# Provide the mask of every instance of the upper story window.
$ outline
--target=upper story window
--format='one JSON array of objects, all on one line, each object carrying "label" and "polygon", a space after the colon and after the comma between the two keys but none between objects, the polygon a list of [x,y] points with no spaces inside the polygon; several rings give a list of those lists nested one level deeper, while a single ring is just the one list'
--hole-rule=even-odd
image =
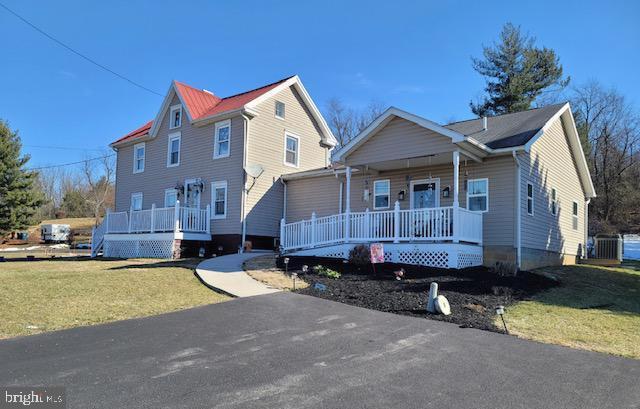
[{"label": "upper story window", "polygon": [[182,106],[180,105],[175,105],[171,107],[170,112],[170,124],[169,128],[171,129],[175,129],[180,127],[181,126],[182,118]]},{"label": "upper story window", "polygon": [[476,179],[468,180],[467,185],[467,206],[468,210],[484,212],[488,211],[488,202],[489,198],[488,183],[487,177],[482,179]]},{"label": "upper story window", "polygon": [[226,218],[227,208],[227,181],[219,181],[217,182],[212,182],[211,194],[212,196],[211,200],[213,207],[212,218],[219,219]]},{"label": "upper story window", "polygon": [[145,143],[140,143],[135,145],[134,146],[134,156],[133,169],[133,173],[140,173],[144,171],[145,165]]},{"label": "upper story window", "polygon": [[284,119],[285,117],[285,105],[283,102],[277,101],[275,103],[275,117],[280,119]]},{"label": "upper story window", "polygon": [[578,225],[579,221],[578,214],[578,203],[574,201],[573,203],[572,214],[572,226],[574,230],[578,230]]},{"label": "upper story window", "polygon": [[289,133],[285,133],[285,142],[284,163],[289,166],[298,167],[299,163],[299,137],[295,135]]},{"label": "upper story window", "polygon": [[230,143],[231,121],[227,120],[215,124],[214,149],[214,159],[228,157],[230,153]]},{"label": "upper story window", "polygon": [[178,131],[178,133],[170,134],[168,140],[168,148],[167,163],[167,167],[171,167],[178,166],[180,162],[181,140],[181,135]]},{"label": "upper story window", "polygon": [[177,190],[174,188],[170,188],[165,190],[164,201],[164,207],[174,207],[177,201]]},{"label": "upper story window", "polygon": [[534,214],[534,198],[533,191],[534,193],[533,185],[532,183],[527,183],[527,214],[533,216]]},{"label": "upper story window", "polygon": [[131,205],[130,203],[131,210],[136,211],[142,210],[143,204],[143,193],[139,192],[137,193],[133,193],[131,196]]},{"label": "upper story window", "polygon": [[551,211],[553,215],[557,215],[558,206],[557,199],[557,192],[555,188],[552,188],[551,191]]},{"label": "upper story window", "polygon": [[374,185],[373,189],[374,193],[374,209],[383,209],[389,207],[390,199],[390,179],[384,180],[378,180],[374,181]]}]

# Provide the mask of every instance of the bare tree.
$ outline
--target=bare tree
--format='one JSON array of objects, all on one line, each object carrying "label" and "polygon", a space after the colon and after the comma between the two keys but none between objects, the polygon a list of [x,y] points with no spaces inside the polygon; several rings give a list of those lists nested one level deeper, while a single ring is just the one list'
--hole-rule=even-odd
[{"label": "bare tree", "polygon": [[379,102],[373,101],[362,110],[357,110],[345,106],[339,98],[331,98],[327,105],[327,116],[329,120],[329,125],[338,141],[338,147],[343,146],[363,130],[380,115],[385,111],[385,105]]},{"label": "bare tree", "polygon": [[84,162],[82,172],[83,170],[84,181],[87,186],[87,199],[93,210],[93,215],[96,220],[96,225],[98,224],[100,215],[104,213],[106,204],[113,200],[114,190],[115,162],[112,155],[105,153],[104,157],[96,160],[88,160]]}]

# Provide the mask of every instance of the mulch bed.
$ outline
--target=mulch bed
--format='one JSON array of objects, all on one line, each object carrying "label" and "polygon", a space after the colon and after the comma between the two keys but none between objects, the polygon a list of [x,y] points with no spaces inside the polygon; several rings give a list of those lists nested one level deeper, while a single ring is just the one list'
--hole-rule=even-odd
[{"label": "mulch bed", "polygon": [[[487,267],[476,267],[459,270],[453,270],[385,263],[376,265],[375,274],[368,265],[359,270],[355,267],[329,258],[305,257],[290,257],[288,272],[295,271],[312,286],[297,292],[361,307],[394,313],[455,323],[461,326],[499,332],[503,332],[503,328],[494,326],[495,306],[502,305],[506,307],[518,301],[528,299],[534,294],[558,285],[558,282],[548,277],[524,271],[519,272],[516,277],[502,277],[492,272]],[[439,295],[444,295],[449,301],[452,313],[448,316],[426,313],[426,305],[429,288],[432,282],[437,282],[439,287]],[[304,276],[299,269],[305,264],[310,267],[320,264],[343,273],[341,279],[331,279],[309,272]],[[393,272],[401,267],[405,269],[405,279],[397,281]],[[313,288],[314,282],[326,285],[326,290],[322,291]],[[278,260],[279,267],[283,267],[282,260]]]}]

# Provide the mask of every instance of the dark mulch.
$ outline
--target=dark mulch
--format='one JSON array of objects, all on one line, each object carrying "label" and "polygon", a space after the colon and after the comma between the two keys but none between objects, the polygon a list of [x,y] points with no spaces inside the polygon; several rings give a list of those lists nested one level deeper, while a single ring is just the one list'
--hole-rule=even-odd
[{"label": "dark mulch", "polygon": [[[303,279],[313,285],[298,291],[301,293],[366,308],[405,315],[428,318],[455,323],[463,327],[470,327],[499,332],[504,331],[494,325],[495,307],[499,305],[508,306],[518,301],[528,299],[534,294],[558,285],[557,281],[544,276],[524,271],[518,273],[517,277],[501,277],[484,267],[476,267],[459,270],[452,270],[387,263],[376,265],[375,274],[369,265],[359,270],[354,266],[326,258],[302,257],[290,257],[289,270],[298,272]],[[452,314],[448,316],[426,313],[426,305],[429,288],[432,282],[438,282],[440,296],[444,295],[450,303]],[[299,271],[303,264],[314,266],[319,264],[341,272],[343,276],[339,279],[331,279],[311,273],[304,275]],[[397,281],[393,272],[401,267],[406,270],[405,279]],[[325,284],[327,288],[324,292],[313,288],[314,283]],[[277,263],[283,267],[282,260]]]}]

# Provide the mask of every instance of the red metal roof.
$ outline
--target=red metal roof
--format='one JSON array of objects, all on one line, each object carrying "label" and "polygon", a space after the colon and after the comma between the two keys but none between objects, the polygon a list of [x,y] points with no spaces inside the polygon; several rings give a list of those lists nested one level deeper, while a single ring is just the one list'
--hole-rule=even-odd
[{"label": "red metal roof", "polygon": [[[275,82],[249,91],[223,98],[220,98],[207,91],[197,89],[178,81],[174,81],[175,89],[180,96],[191,116],[191,120],[196,120],[205,118],[211,116],[219,115],[223,113],[240,109],[248,103],[262,95],[291,78],[291,76]],[[114,144],[135,139],[147,135],[154,121],[149,121],[148,123],[115,141]]]}]

